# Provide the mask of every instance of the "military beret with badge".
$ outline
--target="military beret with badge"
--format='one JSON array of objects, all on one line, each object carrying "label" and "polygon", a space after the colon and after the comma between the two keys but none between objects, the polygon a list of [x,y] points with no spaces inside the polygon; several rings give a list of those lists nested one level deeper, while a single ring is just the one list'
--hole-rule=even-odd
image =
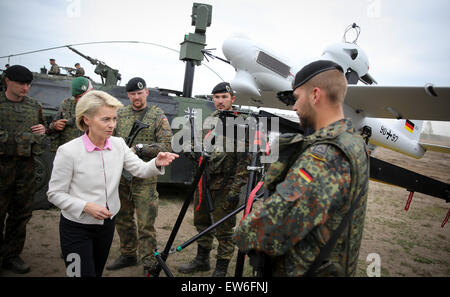
[{"label": "military beret with badge", "polygon": [[146,83],[145,80],[139,77],[135,77],[135,78],[130,79],[126,85],[126,92],[133,92],[142,90],[146,87]]},{"label": "military beret with badge", "polygon": [[234,95],[234,92],[231,87],[230,83],[226,82],[221,82],[214,87],[212,91],[212,94],[223,93],[229,93],[232,95]]},{"label": "military beret with badge", "polygon": [[74,79],[73,78],[71,88],[72,96],[77,96],[85,92],[89,89],[89,81],[87,78],[83,77],[78,77]]},{"label": "military beret with badge", "polygon": [[343,68],[338,64],[334,62],[327,60],[319,60],[311,63],[305,66],[299,71],[297,73],[292,84],[292,90],[283,91],[277,93],[277,98],[281,101],[287,105],[294,105],[296,100],[293,93],[297,88],[303,85],[315,76],[323,72],[330,70],[334,70],[336,69],[343,72]]}]

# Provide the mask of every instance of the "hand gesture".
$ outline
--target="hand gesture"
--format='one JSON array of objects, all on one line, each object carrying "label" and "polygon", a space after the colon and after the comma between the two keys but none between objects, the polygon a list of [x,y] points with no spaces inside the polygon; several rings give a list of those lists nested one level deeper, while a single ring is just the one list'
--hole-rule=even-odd
[{"label": "hand gesture", "polygon": [[168,152],[159,152],[156,158],[156,160],[155,162],[157,167],[166,166],[170,165],[174,159],[178,158],[180,156],[176,154]]}]

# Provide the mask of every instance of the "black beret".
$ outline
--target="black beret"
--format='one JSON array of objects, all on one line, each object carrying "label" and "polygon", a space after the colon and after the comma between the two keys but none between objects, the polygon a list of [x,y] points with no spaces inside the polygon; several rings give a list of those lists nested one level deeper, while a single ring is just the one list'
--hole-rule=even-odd
[{"label": "black beret", "polygon": [[227,93],[227,92],[233,95],[234,94],[232,89],[229,83],[227,82],[223,82],[218,84],[213,88],[212,93],[212,94],[221,93]]},{"label": "black beret", "polygon": [[12,81],[20,82],[29,83],[33,80],[33,75],[31,71],[27,68],[23,66],[19,65],[14,65],[5,70],[5,76]]},{"label": "black beret", "polygon": [[342,72],[344,71],[341,66],[331,61],[327,60],[318,60],[307,65],[302,68],[296,75],[294,80],[292,89],[294,90],[304,84],[312,78],[320,73],[330,70],[336,69]]},{"label": "black beret", "polygon": [[126,91],[128,92],[132,92],[141,90],[145,88],[146,86],[145,80],[139,77],[135,77],[135,78],[130,79],[126,85]]},{"label": "black beret", "polygon": [[311,63],[305,66],[299,71],[297,73],[293,81],[292,86],[292,90],[285,91],[279,92],[277,94],[278,99],[287,105],[294,105],[296,100],[293,94],[293,91],[304,84],[312,78],[320,73],[330,70],[334,70],[336,69],[343,72],[343,68],[339,65],[331,61],[327,60],[319,60]]}]

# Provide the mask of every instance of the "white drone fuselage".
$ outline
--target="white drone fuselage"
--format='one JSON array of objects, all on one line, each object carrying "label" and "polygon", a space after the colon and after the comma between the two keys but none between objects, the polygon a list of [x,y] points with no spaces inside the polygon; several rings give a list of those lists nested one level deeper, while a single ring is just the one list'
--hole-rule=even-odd
[{"label": "white drone fuselage", "polygon": [[[258,59],[261,53],[269,53],[250,40],[241,38],[232,38],[224,41],[222,49],[225,56],[231,64],[236,69],[236,74],[231,84],[233,89],[237,91],[239,95],[261,97],[261,92],[277,90],[286,90],[291,88],[291,82],[296,72],[292,72],[291,67],[276,57],[275,59],[280,62],[280,67],[289,70],[280,74],[281,70],[267,68],[271,65],[263,65]],[[273,57],[270,53],[269,56]]]},{"label": "white drone fuselage", "polygon": [[[280,102],[276,96],[277,92],[292,89],[292,81],[297,71],[286,62],[265,49],[260,45],[250,40],[241,38],[232,38],[224,41],[222,50],[226,58],[236,70],[236,75],[230,83],[237,96],[235,104],[260,107],[278,108],[278,115],[282,116],[289,107]],[[345,104],[344,109],[345,116],[351,118],[356,130],[363,131],[363,127],[370,127],[372,133],[369,141],[372,145],[381,146],[417,158],[421,158],[426,150],[418,143],[422,126],[422,121],[402,119],[385,119],[369,117]],[[355,44],[342,42],[332,45],[325,50],[321,59],[331,60],[342,66],[345,72],[355,71],[359,79],[368,75],[369,65],[366,53]]]}]

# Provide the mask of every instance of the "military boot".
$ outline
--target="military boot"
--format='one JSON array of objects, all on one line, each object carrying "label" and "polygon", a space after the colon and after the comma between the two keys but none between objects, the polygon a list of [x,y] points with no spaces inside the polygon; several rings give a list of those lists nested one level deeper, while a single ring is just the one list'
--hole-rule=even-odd
[{"label": "military boot", "polygon": [[214,271],[212,275],[212,277],[224,277],[226,276],[228,267],[230,260],[226,259],[218,259],[216,263],[216,266]]},{"label": "military boot", "polygon": [[12,271],[18,274],[24,274],[29,272],[30,270],[30,266],[25,263],[24,262],[19,256],[15,256],[10,258],[5,258],[3,259],[2,268],[4,268]]},{"label": "military boot", "polygon": [[200,271],[208,271],[212,268],[210,268],[210,263],[209,259],[210,253],[211,250],[198,246],[197,254],[195,258],[189,263],[183,265],[178,268],[178,271],[182,273],[188,274]]},{"label": "military boot", "polygon": [[133,266],[137,265],[137,258],[134,254],[134,256],[130,256],[120,255],[113,263],[107,266],[106,267],[107,270],[116,270],[131,266]]}]

